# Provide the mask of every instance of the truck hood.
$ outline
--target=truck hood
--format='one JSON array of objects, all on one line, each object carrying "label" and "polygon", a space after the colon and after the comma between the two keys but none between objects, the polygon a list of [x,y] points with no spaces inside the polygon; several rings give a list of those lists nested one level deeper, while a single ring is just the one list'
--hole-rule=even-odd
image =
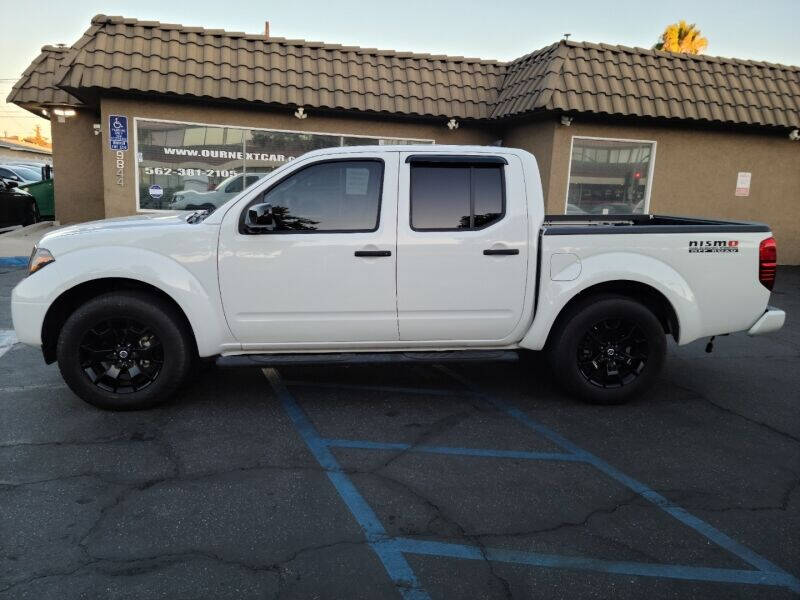
[{"label": "truck hood", "polygon": [[38,244],[42,247],[53,250],[48,244],[68,242],[76,238],[81,238],[96,234],[111,232],[123,234],[123,230],[133,238],[138,233],[146,233],[158,228],[182,226],[190,227],[186,219],[193,213],[179,212],[165,214],[139,215],[100,220],[64,227],[45,235]]}]

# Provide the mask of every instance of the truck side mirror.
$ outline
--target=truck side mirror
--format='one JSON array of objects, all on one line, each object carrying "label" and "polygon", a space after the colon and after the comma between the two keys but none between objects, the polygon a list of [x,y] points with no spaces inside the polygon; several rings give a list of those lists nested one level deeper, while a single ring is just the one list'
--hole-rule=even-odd
[{"label": "truck side mirror", "polygon": [[249,230],[254,233],[258,233],[275,230],[275,221],[272,204],[267,203],[263,203],[254,205],[248,209],[245,224]]}]

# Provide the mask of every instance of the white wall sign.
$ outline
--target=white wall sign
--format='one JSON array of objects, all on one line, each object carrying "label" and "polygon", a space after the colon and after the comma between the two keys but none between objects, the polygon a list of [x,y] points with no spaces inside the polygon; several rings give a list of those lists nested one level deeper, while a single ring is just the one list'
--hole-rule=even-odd
[{"label": "white wall sign", "polygon": [[738,172],[735,192],[735,196],[740,197],[747,197],[750,195],[751,177],[752,176],[751,172]]}]

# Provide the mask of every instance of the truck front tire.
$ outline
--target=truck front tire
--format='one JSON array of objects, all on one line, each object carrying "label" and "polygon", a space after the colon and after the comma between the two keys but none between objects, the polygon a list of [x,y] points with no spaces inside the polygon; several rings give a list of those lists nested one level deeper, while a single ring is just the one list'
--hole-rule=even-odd
[{"label": "truck front tire", "polygon": [[135,410],[153,407],[166,401],[174,394],[188,376],[195,359],[194,343],[184,319],[172,305],[157,296],[139,291],[109,292],[90,300],[74,311],[67,319],[60,333],[57,346],[58,365],[64,379],[73,392],[87,402],[99,408],[110,410]]},{"label": "truck front tire", "polygon": [[643,393],[654,384],[663,366],[666,353],[666,335],[660,322],[647,307],[628,297],[612,295],[592,296],[570,307],[558,321],[548,345],[547,352],[552,372],[561,386],[570,394],[590,403],[608,405],[624,403]]}]

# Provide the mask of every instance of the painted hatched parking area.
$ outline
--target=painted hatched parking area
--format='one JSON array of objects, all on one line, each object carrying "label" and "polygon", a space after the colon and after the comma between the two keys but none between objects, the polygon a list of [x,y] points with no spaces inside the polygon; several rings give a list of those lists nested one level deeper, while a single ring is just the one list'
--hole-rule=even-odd
[{"label": "painted hatched parking area", "polygon": [[[459,385],[460,389],[426,389],[371,386],[373,391],[416,393],[427,395],[468,395],[480,400],[549,442],[559,451],[531,451],[418,444],[400,442],[322,437],[289,388],[324,387],[336,389],[337,385],[304,381],[286,383],[275,369],[264,369],[264,373],[297,430],[362,529],[369,543],[402,596],[413,599],[424,599],[430,596],[406,558],[411,555],[504,563],[534,567],[691,581],[781,587],[800,594],[800,580],[713,526],[674,503],[645,484],[629,476],[540,423],[515,406],[478,389],[462,376],[448,368],[437,366],[442,375]],[[389,535],[367,499],[359,490],[335,456],[335,449],[351,449],[404,452],[437,455],[443,460],[454,456],[501,460],[552,461],[589,465],[618,484],[622,485],[674,519],[681,525],[691,529],[746,564],[749,568],[723,568],[693,564],[675,564],[610,560],[591,557],[518,550]],[[358,385],[344,385],[343,389],[358,390]]]}]

